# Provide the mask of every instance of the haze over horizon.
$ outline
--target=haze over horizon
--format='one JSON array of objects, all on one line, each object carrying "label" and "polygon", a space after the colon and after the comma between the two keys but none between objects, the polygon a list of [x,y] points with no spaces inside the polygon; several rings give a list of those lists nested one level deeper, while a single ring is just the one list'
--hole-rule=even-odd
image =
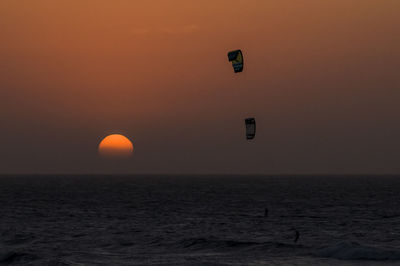
[{"label": "haze over horizon", "polygon": [[[233,0],[197,1],[173,0],[166,1],[48,0],[0,1],[0,174],[37,173],[184,173],[203,174],[211,173],[264,174],[400,174],[400,74],[400,2],[395,0],[310,0],[306,2],[284,1]],[[122,133],[134,143],[134,156],[128,160],[112,161],[98,157],[97,146],[104,137],[113,133]],[[235,75],[227,58],[227,51],[242,48],[245,65],[243,74]],[[244,117],[255,116],[257,123],[257,135],[253,142],[246,142],[244,135]]]}]

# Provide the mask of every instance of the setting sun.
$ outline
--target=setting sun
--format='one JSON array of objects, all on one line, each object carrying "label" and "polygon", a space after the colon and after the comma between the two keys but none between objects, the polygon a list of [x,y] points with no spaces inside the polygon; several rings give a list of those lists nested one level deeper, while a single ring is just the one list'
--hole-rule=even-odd
[{"label": "setting sun", "polygon": [[126,137],[122,135],[118,134],[113,134],[104,138],[100,143],[98,147],[98,151],[100,155],[104,156],[119,157],[128,157],[132,155],[133,153],[133,145],[131,141]]}]

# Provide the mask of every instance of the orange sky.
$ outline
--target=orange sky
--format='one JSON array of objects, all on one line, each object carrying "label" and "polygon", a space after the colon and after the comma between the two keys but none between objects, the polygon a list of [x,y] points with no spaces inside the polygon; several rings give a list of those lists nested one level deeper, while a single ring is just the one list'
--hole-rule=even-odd
[{"label": "orange sky", "polygon": [[[109,133],[123,133],[135,142],[134,162],[118,166],[120,172],[205,173],[399,173],[400,127],[398,122],[400,93],[400,2],[396,0],[351,0],[267,1],[263,0],[221,1],[154,0],[150,1],[116,0],[34,0],[2,0],[0,4],[0,119],[1,127],[0,173],[35,172],[105,172],[110,170],[98,161],[96,150],[98,142]],[[226,55],[227,51],[239,48],[243,50],[245,58],[245,71],[239,75],[234,75]],[[256,116],[258,130],[255,142],[249,145],[244,139],[243,119],[248,116]]]}]

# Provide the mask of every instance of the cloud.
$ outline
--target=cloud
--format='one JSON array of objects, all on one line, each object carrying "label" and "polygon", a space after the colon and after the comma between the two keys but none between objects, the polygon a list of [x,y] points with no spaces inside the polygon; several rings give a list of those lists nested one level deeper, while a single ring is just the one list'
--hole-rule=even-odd
[{"label": "cloud", "polygon": [[184,31],[182,32],[188,33],[192,33],[200,30],[200,27],[198,25],[192,24],[191,25],[187,25],[183,26],[182,30]]},{"label": "cloud", "polygon": [[136,28],[131,31],[133,35],[146,35],[150,33],[151,32],[150,29],[146,28]]},{"label": "cloud", "polygon": [[135,28],[131,30],[131,34],[135,36],[145,36],[147,35],[161,33],[169,35],[190,34],[192,34],[200,30],[200,26],[193,24],[189,24],[187,25],[170,27],[166,27],[144,28]]}]

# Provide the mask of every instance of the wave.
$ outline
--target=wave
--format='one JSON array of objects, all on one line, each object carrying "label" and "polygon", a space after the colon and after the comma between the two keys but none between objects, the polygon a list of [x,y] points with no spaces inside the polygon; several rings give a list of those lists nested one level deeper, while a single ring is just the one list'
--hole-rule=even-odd
[{"label": "wave", "polygon": [[360,244],[356,242],[344,242],[331,246],[323,247],[314,254],[319,257],[332,258],[343,260],[400,260],[400,250],[394,250],[369,246],[365,246]]},{"label": "wave", "polygon": [[38,258],[38,257],[32,254],[25,253],[13,251],[8,251],[0,253],[0,263],[2,264],[6,264],[23,261],[32,261]]},{"label": "wave", "polygon": [[228,240],[212,238],[209,239],[205,238],[191,238],[189,239],[185,239],[179,242],[179,247],[187,249],[195,249],[199,250],[206,249],[273,249],[271,248],[278,249],[287,249],[287,248],[291,249],[303,247],[300,245],[292,244],[277,242],[262,242],[248,241]]}]

